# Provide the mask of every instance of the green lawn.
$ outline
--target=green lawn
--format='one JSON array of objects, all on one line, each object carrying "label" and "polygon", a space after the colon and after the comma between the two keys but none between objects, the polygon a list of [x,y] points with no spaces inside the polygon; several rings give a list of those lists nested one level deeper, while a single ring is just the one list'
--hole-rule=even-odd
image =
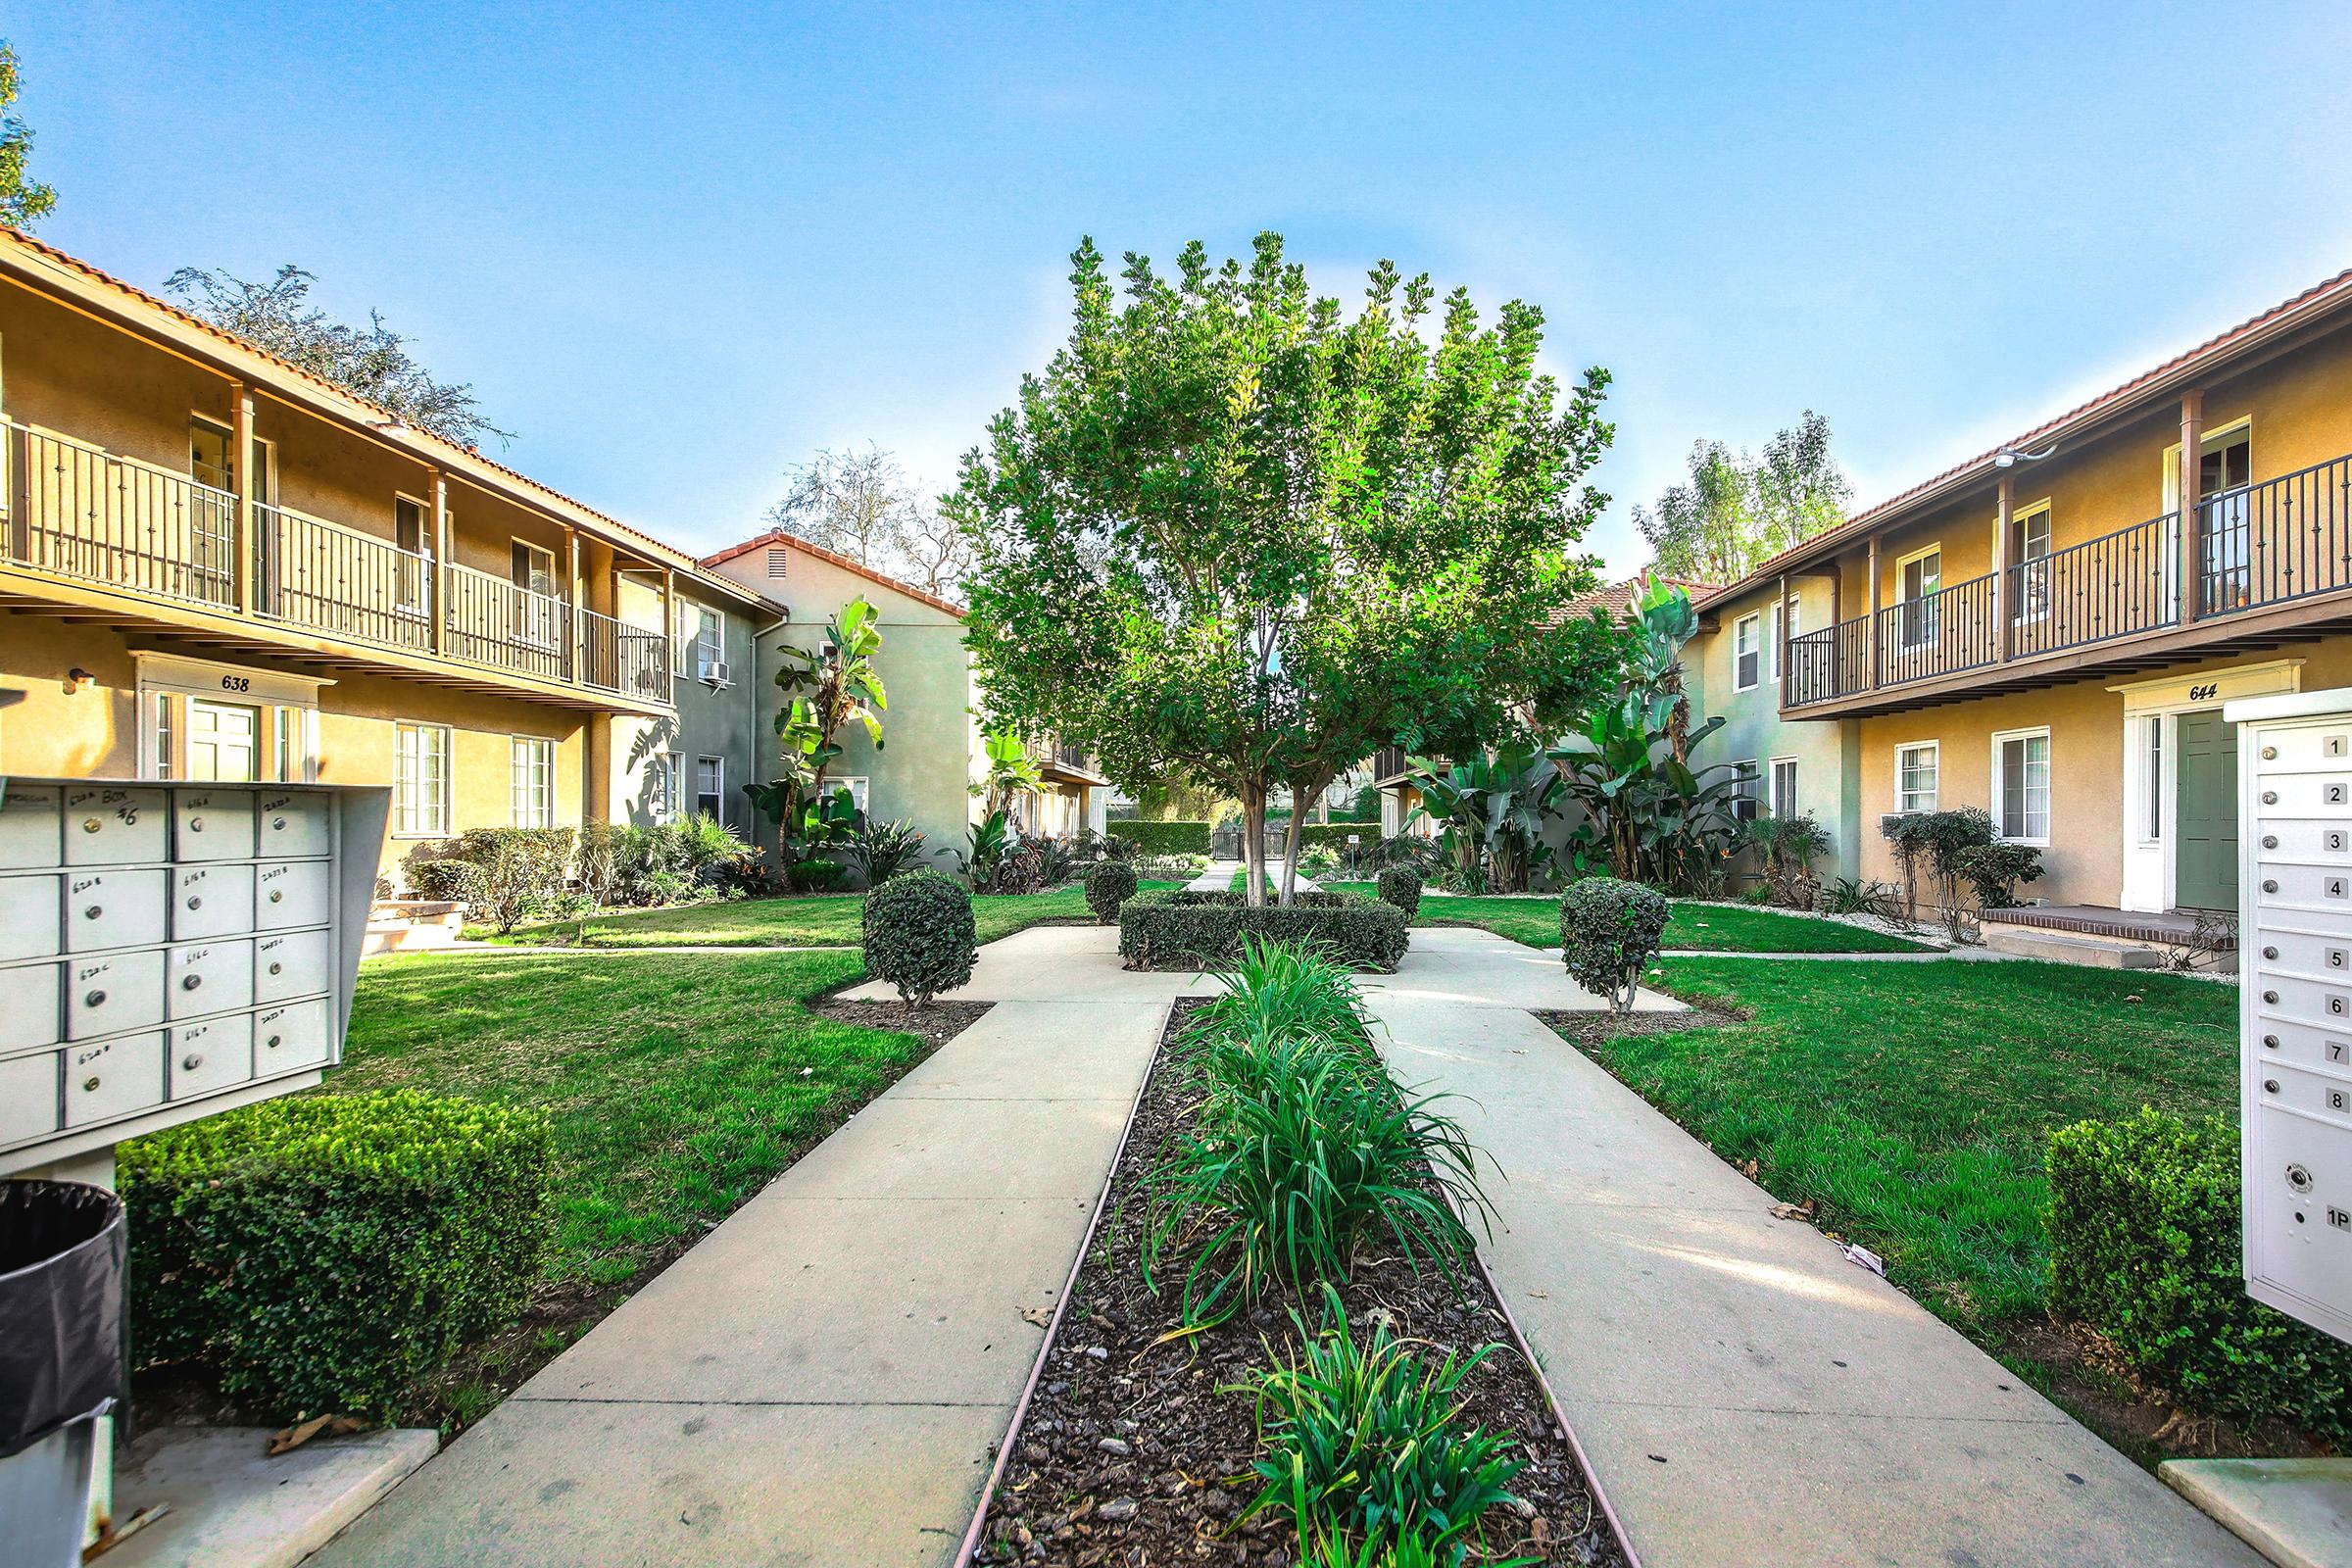
[{"label": "green lawn", "polygon": [[1760,1182],[1785,1200],[1817,1202],[1821,1224],[1883,1254],[1896,1283],[1958,1325],[1997,1341],[1999,1324],[2040,1312],[2046,1280],[2044,1140],[2053,1127],[2086,1117],[2111,1118],[2149,1104],[2186,1115],[2234,1114],[2237,1071],[2236,992],[2205,981],[2038,963],[1772,963],[1670,959],[1666,987],[1688,1000],[1748,1015],[1732,1028],[1619,1037],[1594,1052],[1613,1072],[1735,1163],[1755,1159]]},{"label": "green lawn", "polygon": [[[1763,908],[1677,902],[1664,937],[1666,949],[1751,953],[1881,953],[1925,951],[1921,944],[1834,921]],[[1413,925],[1470,924],[1533,947],[1555,948],[1560,945],[1558,903],[1550,899],[1424,895]],[[1377,884],[1368,882],[1326,882],[1320,886],[1377,897]]]},{"label": "green lawn", "polygon": [[[593,946],[602,948],[858,946],[862,940],[862,894],[842,894],[736,901],[679,908],[605,914],[587,919],[583,930],[570,922],[519,927],[503,938],[481,928],[468,928],[466,936],[518,946]],[[1045,919],[1092,919],[1081,886],[1069,885],[1033,895],[979,895],[973,901],[979,940],[991,942]],[[1181,883],[1146,881],[1144,888],[1173,888]]]},{"label": "green lawn", "polygon": [[625,1283],[682,1240],[693,1241],[884,1088],[927,1049],[918,1037],[836,1022],[810,1013],[798,1003],[861,973],[858,952],[758,956],[395,956],[361,965],[344,1066],[328,1074],[326,1094],[403,1087],[545,1107],[554,1117],[560,1165],[554,1248],[546,1269],[550,1283]]}]

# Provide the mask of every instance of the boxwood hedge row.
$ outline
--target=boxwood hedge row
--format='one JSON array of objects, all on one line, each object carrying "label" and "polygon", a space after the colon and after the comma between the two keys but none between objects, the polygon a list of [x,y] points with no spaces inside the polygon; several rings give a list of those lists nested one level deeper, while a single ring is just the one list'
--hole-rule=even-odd
[{"label": "boxwood hedge row", "polygon": [[1394,971],[1408,944],[1404,914],[1395,906],[1348,893],[1300,893],[1295,906],[1249,907],[1242,893],[1148,889],[1129,898],[1119,907],[1120,954],[1130,968],[1149,969],[1226,963],[1239,956],[1245,936],[1319,944],[1337,961],[1353,968]]}]

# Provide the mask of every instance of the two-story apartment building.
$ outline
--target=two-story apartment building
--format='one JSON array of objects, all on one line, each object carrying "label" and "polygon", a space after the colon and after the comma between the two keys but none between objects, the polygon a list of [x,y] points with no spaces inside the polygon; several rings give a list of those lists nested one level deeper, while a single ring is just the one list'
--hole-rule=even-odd
[{"label": "two-story apartment building", "polygon": [[1838,733],[1857,777],[1855,823],[1864,874],[1891,880],[1896,870],[1878,827],[1885,813],[1971,805],[1988,809],[2002,837],[2041,847],[2048,876],[2033,890],[2096,926],[2130,929],[2126,914],[2236,907],[2235,740],[2220,710],[2230,698],[2352,683],[2352,271],[2324,283],[1781,555],[1714,601],[1720,612],[1795,604],[1778,675],[1781,717]]},{"label": "two-story apartment building", "polygon": [[0,229],[0,770],[39,774],[390,783],[397,792],[384,874],[416,843],[479,826],[643,819],[691,807],[692,769],[707,757],[750,767],[757,694],[679,676],[669,631],[689,603],[711,608],[746,629],[774,610],[759,592],[704,572],[691,557],[366,402],[84,264],[19,233]]}]

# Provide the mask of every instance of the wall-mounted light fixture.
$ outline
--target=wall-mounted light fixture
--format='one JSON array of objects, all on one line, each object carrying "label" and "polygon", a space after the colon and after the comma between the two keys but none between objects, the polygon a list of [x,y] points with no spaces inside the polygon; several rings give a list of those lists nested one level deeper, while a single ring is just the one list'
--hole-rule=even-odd
[{"label": "wall-mounted light fixture", "polygon": [[1992,461],[1995,467],[2006,469],[2021,462],[2038,462],[2051,456],[2057,451],[2057,443],[2053,443],[2039,451],[2027,451],[2012,447],[2005,447],[1997,451]]},{"label": "wall-mounted light fixture", "polygon": [[65,689],[68,695],[77,694],[85,689],[94,681],[92,674],[78,665],[70,669],[65,682]]}]

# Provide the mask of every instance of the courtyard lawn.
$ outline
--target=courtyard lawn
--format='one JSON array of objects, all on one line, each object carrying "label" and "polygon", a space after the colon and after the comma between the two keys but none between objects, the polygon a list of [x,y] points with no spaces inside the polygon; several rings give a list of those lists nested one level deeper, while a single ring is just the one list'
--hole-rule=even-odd
[{"label": "courtyard lawn", "polygon": [[1728,1028],[1620,1036],[1589,1049],[1611,1071],[1736,1164],[1754,1159],[1757,1179],[1783,1200],[1817,1203],[1818,1223],[1884,1255],[1893,1281],[1958,1326],[1997,1343],[2000,1325],[2039,1314],[2044,1299],[2046,1263],[2044,1144],[2050,1129],[2082,1118],[2117,1118],[2147,1104],[2186,1116],[2234,1115],[2237,1078],[2236,991],[2190,978],[2026,962],[1891,964],[1668,960],[1665,986],[1688,1001],[1743,1016]]},{"label": "courtyard lawn", "polygon": [[485,955],[389,956],[361,965],[344,1066],[329,1073],[323,1094],[409,1087],[545,1108],[554,1118],[560,1170],[553,1249],[545,1270],[550,1284],[601,1287],[627,1282],[713,1225],[926,1054],[921,1038],[820,1018],[798,1004],[862,973],[858,952],[755,956]]},{"label": "courtyard lawn", "polygon": [[[502,937],[480,927],[468,927],[466,937],[524,947],[659,948],[688,946],[746,947],[858,947],[862,941],[862,894],[843,894],[723,902],[679,908],[600,914],[580,923],[566,921],[521,926]],[[990,942],[1046,919],[1092,920],[1081,885],[1067,885],[1035,895],[980,895],[972,899],[979,941]],[[1181,883],[1146,881],[1143,888],[1174,888]]]},{"label": "courtyard lawn", "polygon": [[[1757,907],[1676,902],[1662,944],[1669,950],[1749,953],[1889,953],[1929,951],[1920,943],[1836,921]],[[1548,898],[1447,896],[1425,893],[1412,925],[1473,925],[1535,948],[1560,947],[1558,901]],[[1377,897],[1375,882],[1334,882],[1320,886]]]}]

